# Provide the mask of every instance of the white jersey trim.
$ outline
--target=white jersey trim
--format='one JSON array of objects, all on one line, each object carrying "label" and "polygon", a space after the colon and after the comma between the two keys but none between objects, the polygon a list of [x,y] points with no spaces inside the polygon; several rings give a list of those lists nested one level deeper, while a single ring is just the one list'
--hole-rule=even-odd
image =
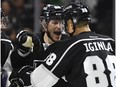
[{"label": "white jersey trim", "polygon": [[17,50],[18,54],[23,57],[25,57],[30,54],[30,51],[26,52],[28,53],[23,53],[19,50]]},{"label": "white jersey trim", "polygon": [[31,75],[31,83],[33,87],[51,87],[56,84],[59,79],[58,77],[57,77],[52,73],[42,64],[34,70],[31,74],[30,77]]},{"label": "white jersey trim", "polygon": [[5,62],[4,66],[3,67],[4,70],[8,71],[12,71],[13,69],[11,62],[11,58],[10,60],[11,57],[10,57],[13,50],[10,50],[9,54],[6,61]]},{"label": "white jersey trim", "polygon": [[66,54],[72,47],[78,43],[83,42],[81,41],[86,41],[99,40],[106,40],[104,41],[110,40],[115,41],[111,38],[96,38],[92,39],[88,38],[90,39],[82,39],[78,40],[70,45],[65,51],[62,55],[59,60],[51,70],[53,73],[54,70],[58,65]]},{"label": "white jersey trim", "polygon": [[11,41],[7,39],[1,39],[1,41],[5,41],[11,43]]},{"label": "white jersey trim", "polygon": [[13,51],[14,49],[14,47],[11,41],[12,40],[5,39],[1,39],[1,41],[9,42],[11,45]]},{"label": "white jersey trim", "polygon": [[13,69],[10,58],[11,54],[14,49],[14,47],[12,43],[11,44],[11,40],[6,39],[2,39],[0,40],[6,42],[10,43],[11,47],[11,49],[6,60],[4,66],[3,64],[3,69],[7,71],[12,71]]}]

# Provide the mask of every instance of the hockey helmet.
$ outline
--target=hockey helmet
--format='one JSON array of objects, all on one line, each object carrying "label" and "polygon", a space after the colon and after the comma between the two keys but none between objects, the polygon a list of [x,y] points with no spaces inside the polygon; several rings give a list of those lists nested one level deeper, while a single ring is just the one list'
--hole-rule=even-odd
[{"label": "hockey helmet", "polygon": [[57,19],[62,20],[63,7],[58,5],[47,4],[43,9],[41,15],[42,18],[46,20],[44,21],[52,20],[53,19]]},{"label": "hockey helmet", "polygon": [[64,8],[63,14],[65,25],[65,29],[67,25],[67,20],[71,19],[73,23],[73,27],[75,28],[75,24],[76,25],[81,22],[86,21],[89,23],[91,19],[90,16],[90,12],[87,6],[83,3],[82,2],[78,3],[72,3],[74,2],[71,3]]}]

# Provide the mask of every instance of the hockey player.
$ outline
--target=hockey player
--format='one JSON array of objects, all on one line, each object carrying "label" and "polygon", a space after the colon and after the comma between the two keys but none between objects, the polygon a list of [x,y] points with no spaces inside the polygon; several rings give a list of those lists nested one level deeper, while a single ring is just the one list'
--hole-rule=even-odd
[{"label": "hockey player", "polygon": [[[64,10],[64,14],[66,31],[70,34],[71,38],[70,39],[65,41],[57,42],[54,44],[50,45],[46,51],[46,56],[45,54],[46,60],[46,61],[35,69],[31,74],[31,80],[33,87],[51,87],[55,84],[56,84],[59,79],[60,78],[64,78],[71,86],[72,87],[116,87],[116,67],[115,69],[116,63],[116,56],[113,54],[115,53],[114,41],[113,39],[107,36],[103,35],[97,34],[91,31],[89,26],[90,20],[90,13],[88,8],[85,4],[81,3],[70,3]],[[70,28],[68,27],[69,25],[70,27]]]},{"label": "hockey player", "polygon": [[[29,62],[27,62],[31,55],[31,57],[38,57],[37,58],[38,61],[39,59],[40,61],[43,60],[38,52],[40,47],[39,47],[41,44],[38,43],[42,42],[41,50],[42,52],[40,52],[41,54],[42,55],[43,51],[51,44],[62,39],[63,37],[63,40],[66,35],[62,34],[63,29],[62,18],[62,11],[63,11],[61,6],[57,6],[49,4],[48,5],[44,7],[42,13],[41,18],[42,22],[41,22],[43,27],[43,31],[41,35],[39,34],[40,35],[35,35],[33,36],[34,35],[30,32],[28,32],[24,30],[23,30],[20,32],[19,33],[17,36],[18,41],[21,46],[24,42],[25,41],[20,42],[22,41],[18,39],[25,37],[26,35],[27,37],[29,33],[30,33],[29,37],[30,36],[34,37],[32,38],[33,40],[33,52],[30,51],[30,48],[32,48],[32,44],[31,47],[27,47],[25,46],[19,47],[12,53],[12,57],[11,59],[13,67],[14,68],[23,67],[21,66],[27,65],[29,64],[27,63]],[[22,65],[20,65],[20,61],[27,61],[23,63],[25,64],[22,63]],[[31,59],[31,61],[32,63],[28,63],[31,64],[33,67],[33,65],[35,66],[32,61]],[[38,40],[39,38],[40,40],[40,41]],[[22,50],[22,51],[20,50],[21,48]],[[33,58],[35,59],[37,59],[35,58]],[[40,59],[39,57],[40,56]],[[23,58],[24,57],[26,58]]]},{"label": "hockey player", "polygon": [[[17,82],[17,85],[23,86],[21,85],[27,86],[31,85],[29,81],[29,76],[25,76],[26,74],[25,75],[19,74],[26,70],[33,70],[32,67],[34,67],[34,68],[40,64],[44,62],[44,60],[42,56],[44,55],[44,49],[45,51],[47,47],[55,42],[56,42],[63,39],[67,39],[69,37],[65,34],[63,34],[63,25],[62,14],[63,10],[61,6],[55,5],[47,4],[43,9],[41,17],[41,21],[43,28],[43,30],[42,35],[35,35],[31,33],[24,30],[18,33],[20,34],[17,35],[17,39],[19,43],[18,47],[14,50],[11,56],[11,60],[13,68],[14,68],[13,72],[10,77],[11,85],[11,87],[14,85],[16,86],[16,84],[13,84]],[[25,37],[29,36],[32,37],[32,42],[27,43],[26,40],[27,38]],[[33,48],[33,52],[32,50]],[[19,72],[20,71],[22,72]],[[21,79],[23,80],[20,80]]]},{"label": "hockey player", "polygon": [[1,21],[0,26],[1,31],[0,29],[1,36],[1,40],[0,38],[1,42],[1,64],[0,62],[1,66],[0,64],[1,68],[1,85],[2,87],[6,87],[7,79],[8,76],[7,71],[11,71],[12,69],[11,63],[10,60],[10,55],[14,48],[11,41],[8,36],[3,32],[8,29],[8,20],[5,14],[2,10],[3,9],[0,9],[1,13],[0,11],[1,15],[1,18],[0,23]]}]

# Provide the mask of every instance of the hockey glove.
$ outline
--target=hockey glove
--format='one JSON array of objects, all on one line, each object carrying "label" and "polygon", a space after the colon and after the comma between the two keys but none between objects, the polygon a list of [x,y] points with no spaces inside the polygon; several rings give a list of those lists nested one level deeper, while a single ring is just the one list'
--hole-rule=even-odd
[{"label": "hockey glove", "polygon": [[11,80],[11,83],[9,87],[24,87],[24,83],[23,83],[22,79],[18,78],[15,78]]},{"label": "hockey glove", "polygon": [[[27,65],[27,66],[22,67],[21,69],[15,70],[12,72],[9,78],[10,82],[11,82],[11,86],[9,87],[13,87],[14,85],[18,85],[20,86],[19,87],[30,86],[31,85],[30,80],[30,73],[35,69],[32,67]],[[17,87],[18,87],[18,86],[15,86]]]},{"label": "hockey glove", "polygon": [[30,32],[26,30],[24,30],[20,31],[17,35],[16,38],[18,42],[18,52],[20,56],[25,56],[22,54],[26,54],[30,52],[33,48],[34,44],[33,43],[33,39],[32,41],[33,34]]}]

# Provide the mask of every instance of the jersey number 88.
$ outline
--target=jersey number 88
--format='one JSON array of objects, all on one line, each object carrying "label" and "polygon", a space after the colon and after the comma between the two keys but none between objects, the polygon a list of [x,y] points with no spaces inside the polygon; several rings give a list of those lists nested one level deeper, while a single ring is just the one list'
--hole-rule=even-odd
[{"label": "jersey number 88", "polygon": [[[86,58],[84,62],[84,69],[86,74],[88,74],[87,78],[86,76],[87,87],[108,87],[109,83],[108,85],[108,76],[106,76],[105,72],[104,74],[105,69],[106,69],[104,64],[101,58],[97,56],[90,56],[86,57]],[[110,80],[112,87],[116,87],[116,57],[112,56],[113,55],[108,55],[105,60],[105,62],[107,66],[108,70],[112,73],[109,74]]]}]

